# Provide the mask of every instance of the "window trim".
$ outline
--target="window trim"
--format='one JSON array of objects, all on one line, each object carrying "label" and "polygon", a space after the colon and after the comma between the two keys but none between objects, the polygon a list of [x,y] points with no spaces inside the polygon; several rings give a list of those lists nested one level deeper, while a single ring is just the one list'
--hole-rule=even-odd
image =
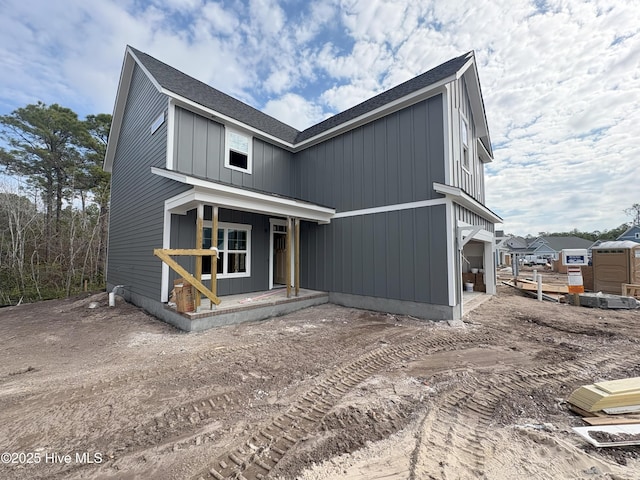
[{"label": "window trim", "polygon": [[[471,175],[471,151],[470,132],[469,123],[465,115],[460,111],[460,133],[461,155],[461,165],[464,170]],[[464,140],[464,136],[463,132],[466,132],[466,143]],[[467,154],[466,157],[466,166],[465,163],[465,150]]]},{"label": "window trim", "polygon": [[[218,280],[232,278],[245,278],[251,276],[251,239],[252,225],[246,224],[219,222],[218,229],[224,230],[224,238],[223,249],[219,251],[219,257],[218,262],[223,261],[223,273],[217,274],[216,277]],[[243,250],[227,250],[228,230],[241,230],[247,232],[246,267],[246,272],[227,273],[228,265],[227,252],[246,252]],[[212,220],[205,220],[202,227],[212,229]],[[211,280],[212,274],[202,274],[202,280]],[[212,245],[215,239],[217,243],[217,231],[215,237],[212,231]]]},{"label": "window trim", "polygon": [[[253,137],[245,132],[225,126],[225,151],[224,166],[227,168],[248,174],[252,174],[252,157]],[[247,139],[247,152],[243,152],[237,149],[230,149],[230,135],[237,135]],[[246,169],[230,164],[230,152],[232,151],[247,155],[247,167]]]}]

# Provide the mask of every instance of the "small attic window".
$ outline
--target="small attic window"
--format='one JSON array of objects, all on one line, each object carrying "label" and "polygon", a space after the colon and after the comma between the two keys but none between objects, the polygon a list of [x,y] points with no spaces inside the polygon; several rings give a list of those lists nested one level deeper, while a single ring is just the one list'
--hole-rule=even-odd
[{"label": "small attic window", "polygon": [[151,126],[151,133],[152,135],[161,127],[165,120],[165,112],[163,111],[153,122]]},{"label": "small attic window", "polygon": [[227,128],[226,131],[225,154],[225,167],[251,174],[252,169],[252,138],[249,136]]}]

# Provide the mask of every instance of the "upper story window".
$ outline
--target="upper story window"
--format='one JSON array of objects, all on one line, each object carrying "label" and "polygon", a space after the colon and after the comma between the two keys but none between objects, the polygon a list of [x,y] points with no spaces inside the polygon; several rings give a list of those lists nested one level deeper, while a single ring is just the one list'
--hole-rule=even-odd
[{"label": "upper story window", "polygon": [[465,169],[469,169],[470,160],[469,131],[467,120],[461,116],[461,129],[462,151],[462,164]]},{"label": "upper story window", "polygon": [[225,167],[247,173],[252,173],[252,138],[249,136],[234,130],[226,128],[225,155]]}]

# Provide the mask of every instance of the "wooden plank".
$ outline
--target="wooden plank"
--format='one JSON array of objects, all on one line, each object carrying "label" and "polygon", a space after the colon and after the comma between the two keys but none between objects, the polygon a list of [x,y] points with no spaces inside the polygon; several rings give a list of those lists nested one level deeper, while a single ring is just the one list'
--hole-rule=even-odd
[{"label": "wooden plank", "polygon": [[[173,254],[174,250],[154,249],[154,255],[156,255],[171,268],[184,278],[200,292],[209,298],[214,305],[219,305],[221,301],[218,297],[211,292],[208,288],[170,257]],[[200,251],[210,253],[208,250],[197,250]]]},{"label": "wooden plank", "polygon": [[622,296],[627,296],[634,297],[640,299],[640,285],[636,284],[622,284]]},{"label": "wooden plank", "polygon": [[594,384],[597,388],[601,390],[610,394],[619,394],[633,392],[635,391],[640,392],[640,377],[632,377],[621,379],[608,381],[598,382]]},{"label": "wooden plank", "polygon": [[601,417],[585,417],[581,419],[590,425],[605,425],[628,424],[640,424],[640,416],[605,416]]},{"label": "wooden plank", "polygon": [[[568,285],[560,285],[542,284],[542,291],[549,293],[568,293]],[[518,280],[517,287],[528,291],[537,291],[537,284],[530,282],[522,282],[522,280]]]},{"label": "wooden plank", "polygon": [[[202,204],[200,204],[197,209],[196,234],[195,249],[203,249],[203,212],[204,208]],[[195,256],[195,277],[198,281],[202,281],[202,256]],[[201,303],[201,295],[196,294],[194,300],[194,305],[197,310]]]},{"label": "wooden plank", "polygon": [[604,413],[596,411],[597,412],[590,412],[579,407],[571,403],[567,403],[570,410],[579,415],[583,417],[592,418],[595,416],[601,417],[606,415]]}]

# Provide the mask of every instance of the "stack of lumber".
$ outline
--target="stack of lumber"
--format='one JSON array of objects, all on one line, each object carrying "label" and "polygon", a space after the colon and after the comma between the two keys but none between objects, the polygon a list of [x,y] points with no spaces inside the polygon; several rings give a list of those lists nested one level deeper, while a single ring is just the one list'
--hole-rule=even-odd
[{"label": "stack of lumber", "polygon": [[[563,294],[568,294],[568,286],[565,284],[556,284],[542,283],[543,299],[558,302]],[[502,284],[519,289],[521,291],[533,297],[537,296],[537,283],[527,279],[517,278],[510,281],[503,281]]]},{"label": "stack of lumber", "polygon": [[601,382],[589,385],[585,385],[575,390],[570,396],[568,400],[570,404],[586,412],[597,412],[601,410],[622,407],[627,407],[640,405],[640,377]]}]

